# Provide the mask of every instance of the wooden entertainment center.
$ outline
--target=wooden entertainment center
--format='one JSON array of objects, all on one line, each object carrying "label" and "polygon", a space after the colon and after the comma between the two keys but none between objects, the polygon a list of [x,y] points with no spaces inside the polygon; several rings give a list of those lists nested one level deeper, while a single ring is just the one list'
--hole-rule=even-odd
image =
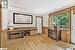
[{"label": "wooden entertainment center", "polygon": [[[21,37],[19,38],[24,38],[24,36],[28,35],[32,35],[36,34],[36,28],[32,27],[34,28],[15,28],[12,30],[6,30],[8,35],[8,38],[11,39],[14,37],[15,38]],[[18,37],[17,37],[17,36],[18,36]]]},{"label": "wooden entertainment center", "polygon": [[[1,36],[1,42],[2,46],[0,47],[7,48],[8,44],[8,41],[13,38],[9,37],[11,36],[15,37],[15,35],[20,35],[18,37],[24,38],[24,34],[22,34],[26,31],[30,31],[29,32],[31,36],[37,34],[37,30],[36,27],[28,27],[24,28],[15,28],[11,30],[3,30]],[[10,36],[10,34],[11,34],[11,35]]]}]

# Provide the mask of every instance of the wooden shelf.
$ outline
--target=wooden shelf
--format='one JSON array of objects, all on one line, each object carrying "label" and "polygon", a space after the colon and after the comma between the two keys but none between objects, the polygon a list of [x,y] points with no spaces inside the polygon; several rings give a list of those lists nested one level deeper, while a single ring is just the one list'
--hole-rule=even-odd
[{"label": "wooden shelf", "polygon": [[25,27],[27,28],[16,28],[9,30],[3,30],[3,32],[6,32],[8,36],[9,39],[17,37],[23,38],[24,36],[25,34],[25,36],[28,35],[32,35],[36,34],[37,30],[36,32],[37,29],[34,27],[29,27],[31,28],[27,27],[29,28]]},{"label": "wooden shelf", "polygon": [[61,29],[60,31],[56,29],[49,29],[48,32],[48,37],[49,37],[57,41],[60,40],[61,40],[61,31],[60,33]]}]

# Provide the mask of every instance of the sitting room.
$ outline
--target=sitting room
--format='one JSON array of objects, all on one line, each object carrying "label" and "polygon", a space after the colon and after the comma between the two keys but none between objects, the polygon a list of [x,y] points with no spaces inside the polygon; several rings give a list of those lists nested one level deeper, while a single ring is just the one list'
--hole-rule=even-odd
[{"label": "sitting room", "polygon": [[75,0],[1,0],[0,3],[0,49],[7,50],[75,50]]}]

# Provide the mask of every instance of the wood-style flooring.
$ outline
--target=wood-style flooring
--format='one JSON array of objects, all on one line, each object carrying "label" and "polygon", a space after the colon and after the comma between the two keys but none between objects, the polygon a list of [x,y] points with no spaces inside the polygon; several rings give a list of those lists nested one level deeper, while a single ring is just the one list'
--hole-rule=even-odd
[{"label": "wood-style flooring", "polygon": [[8,42],[9,46],[8,44],[8,50],[63,50],[65,49],[56,44],[56,41],[53,40],[49,38],[45,38],[45,36],[43,35],[36,35],[34,36],[27,36],[23,38],[15,39],[9,40]]}]

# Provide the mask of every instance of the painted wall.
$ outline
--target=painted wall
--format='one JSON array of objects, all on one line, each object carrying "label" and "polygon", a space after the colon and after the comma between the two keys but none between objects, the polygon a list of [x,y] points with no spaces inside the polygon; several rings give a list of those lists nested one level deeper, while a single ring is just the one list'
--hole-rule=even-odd
[{"label": "painted wall", "polygon": [[48,20],[49,16],[50,15],[46,14],[41,16],[43,16],[43,27],[48,27]]},{"label": "painted wall", "polygon": [[[22,9],[21,8],[17,8],[13,6],[9,6],[8,9],[5,9],[5,7],[2,11],[2,17],[3,15],[2,20],[2,27],[3,31],[5,29],[7,29],[8,25],[13,25],[15,27],[36,27],[36,16],[38,16],[38,15],[26,12]],[[33,24],[13,24],[13,13],[20,13],[33,15]],[[43,18],[43,27],[48,27],[48,14],[44,14],[46,15],[41,15]]]},{"label": "painted wall", "polygon": [[[13,25],[15,27],[35,27],[36,25],[36,15],[29,13],[25,12],[23,9],[14,7],[15,6],[9,6],[9,16],[8,25]],[[20,13],[33,15],[33,24],[13,24],[13,13]]]},{"label": "painted wall", "polygon": [[[15,27],[35,27],[36,25],[36,17],[37,15],[25,12],[23,9],[18,8],[10,6],[7,8],[3,8],[2,11],[2,30],[7,29],[9,25],[13,26],[12,25]],[[33,24],[13,24],[13,13],[20,13],[33,15]]]},{"label": "painted wall", "polygon": [[7,27],[8,23],[8,18],[9,20],[8,15],[8,9],[6,8],[2,8],[2,30],[7,29],[8,25]]}]

